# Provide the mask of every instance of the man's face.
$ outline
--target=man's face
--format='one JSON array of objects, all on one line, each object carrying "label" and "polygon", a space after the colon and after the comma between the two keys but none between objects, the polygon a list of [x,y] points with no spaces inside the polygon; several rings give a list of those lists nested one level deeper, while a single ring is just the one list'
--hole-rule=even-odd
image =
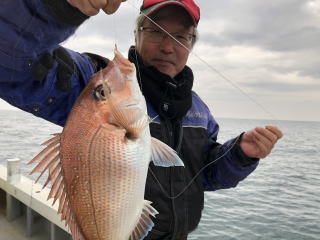
[{"label": "man's face", "polygon": [[[142,58],[143,61],[146,66],[154,66],[157,70],[170,76],[173,78],[182,71],[188,59],[189,51],[180,45],[176,43],[173,39],[166,35],[159,41],[154,41],[152,33],[143,30],[136,33],[136,49]],[[186,22],[190,21],[190,18],[185,11],[180,7],[164,7],[157,12],[157,18],[156,23],[168,32],[177,36],[190,36],[194,34],[194,26],[186,27]],[[150,31],[154,30],[162,32],[157,26],[147,19],[143,21],[142,27]],[[190,43],[186,46],[191,50],[192,44]]]}]

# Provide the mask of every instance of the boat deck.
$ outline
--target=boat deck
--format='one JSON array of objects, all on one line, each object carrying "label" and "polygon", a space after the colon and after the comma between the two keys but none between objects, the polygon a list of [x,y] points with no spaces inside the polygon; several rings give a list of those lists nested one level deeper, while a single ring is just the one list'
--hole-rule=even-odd
[{"label": "boat deck", "polygon": [[47,197],[50,189],[46,188],[42,190],[42,186],[39,184],[35,184],[29,179],[19,175],[19,170],[12,167],[9,163],[7,167],[0,165],[0,240],[71,240],[71,237],[57,213],[57,203],[52,207],[52,201],[47,201]]},{"label": "boat deck", "polygon": [[31,236],[27,236],[26,225],[26,219],[22,216],[14,220],[9,222],[6,218],[6,214],[4,209],[0,209],[0,239],[3,240],[50,240],[50,236],[49,236],[48,232],[41,230],[40,232],[39,229],[33,233],[35,234]]}]

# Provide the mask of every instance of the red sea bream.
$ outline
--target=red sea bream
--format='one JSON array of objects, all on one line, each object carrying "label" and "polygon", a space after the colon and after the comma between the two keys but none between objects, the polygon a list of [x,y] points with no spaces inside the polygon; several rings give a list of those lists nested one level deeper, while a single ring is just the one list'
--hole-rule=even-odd
[{"label": "red sea bream", "polygon": [[146,103],[138,84],[134,65],[120,55],[116,50],[114,59],[110,61],[107,67],[94,75],[76,101],[69,115],[62,133],[54,134],[53,138],[44,143],[47,147],[35,157],[30,163],[38,163],[31,173],[40,172],[40,176],[48,170],[49,174],[46,184],[52,184],[51,191],[48,197],[59,201],[59,208],[58,212],[69,227],[74,240],[132,240],[143,239],[153,227],[152,217],[158,213],[144,197],[145,182],[150,161],[159,166],[183,166],[182,162],[173,150],[163,143],[149,135],[149,119],[147,114]]}]

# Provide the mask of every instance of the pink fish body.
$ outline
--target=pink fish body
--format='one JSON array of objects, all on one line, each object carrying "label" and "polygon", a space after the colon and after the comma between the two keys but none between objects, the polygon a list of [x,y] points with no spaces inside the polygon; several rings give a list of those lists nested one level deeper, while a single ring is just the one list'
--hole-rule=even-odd
[{"label": "pink fish body", "polygon": [[39,177],[48,169],[49,175],[46,184],[51,183],[52,187],[48,197],[59,201],[59,208],[58,212],[69,227],[74,240],[129,240],[143,239],[154,226],[150,216],[156,216],[157,211],[151,206],[151,202],[144,200],[144,191],[148,167],[151,160],[158,166],[183,166],[182,162],[173,150],[163,143],[151,137],[148,126],[149,122],[145,100],[141,93],[136,77],[134,65],[115,51],[115,57],[106,68],[92,77],[72,108],[62,134],[58,134],[43,144],[48,146],[29,163],[38,162],[32,173],[37,171],[41,173]]}]

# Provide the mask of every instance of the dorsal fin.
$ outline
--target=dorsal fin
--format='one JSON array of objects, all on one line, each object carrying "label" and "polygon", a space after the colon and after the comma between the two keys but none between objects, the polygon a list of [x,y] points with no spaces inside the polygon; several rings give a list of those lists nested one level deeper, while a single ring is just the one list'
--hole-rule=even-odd
[{"label": "dorsal fin", "polygon": [[154,217],[158,212],[151,206],[151,202],[146,200],[144,200],[144,206],[142,210],[141,216],[135,228],[131,234],[129,240],[141,240],[145,238],[154,225],[154,224],[150,216],[150,215]]},{"label": "dorsal fin", "polygon": [[52,187],[47,199],[54,198],[53,205],[58,199],[59,201],[58,214],[61,214],[61,221],[65,220],[66,224],[69,228],[72,234],[73,240],[84,240],[84,238],[79,227],[77,223],[74,215],[71,210],[70,203],[67,195],[65,182],[62,173],[62,168],[60,159],[59,155],[60,151],[60,143],[62,134],[54,134],[54,137],[50,139],[42,144],[47,147],[44,149],[27,164],[29,164],[37,162],[37,164],[34,168],[31,173],[32,174],[37,171],[41,173],[37,180],[41,177],[44,172],[49,171],[48,177],[46,183],[43,185],[45,186],[50,182]]}]

